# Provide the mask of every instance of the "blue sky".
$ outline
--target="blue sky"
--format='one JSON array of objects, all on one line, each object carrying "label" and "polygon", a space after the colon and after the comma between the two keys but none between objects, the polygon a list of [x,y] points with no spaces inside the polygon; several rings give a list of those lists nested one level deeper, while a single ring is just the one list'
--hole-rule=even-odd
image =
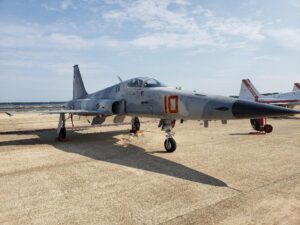
[{"label": "blue sky", "polygon": [[24,1],[0,0],[0,101],[55,101],[72,99],[72,65],[79,64],[87,92],[93,92],[118,82],[117,75],[125,79],[137,76],[151,76],[171,86],[181,86],[186,89],[215,94],[228,95],[238,95],[241,79],[250,78],[260,92],[291,91],[294,82],[300,82],[300,0],[254,0],[244,1],[222,0],[140,0],[125,1],[119,0],[71,0],[53,1],[32,0]]}]

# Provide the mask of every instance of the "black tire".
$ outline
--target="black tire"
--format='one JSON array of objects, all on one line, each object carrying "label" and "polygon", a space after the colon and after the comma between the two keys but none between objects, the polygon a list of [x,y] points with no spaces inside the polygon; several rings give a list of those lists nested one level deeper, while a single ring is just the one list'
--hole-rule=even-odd
[{"label": "black tire", "polygon": [[250,119],[250,122],[253,129],[257,131],[260,131],[260,126],[259,119]]},{"label": "black tire", "polygon": [[138,118],[139,117],[136,117],[132,119],[132,128],[130,132],[131,133],[137,133],[138,130],[139,132],[140,128],[140,122]]},{"label": "black tire", "polygon": [[66,128],[64,127],[60,129],[59,136],[60,139],[66,139]]},{"label": "black tire", "polygon": [[273,129],[272,125],[266,124],[264,127],[265,134],[266,133],[270,133],[274,130]]},{"label": "black tire", "polygon": [[140,122],[135,122],[135,127],[138,132],[140,129]]},{"label": "black tire", "polygon": [[166,151],[170,153],[170,152],[174,152],[176,150],[177,144],[176,146],[176,141],[172,138],[167,138],[164,143],[165,149]]}]

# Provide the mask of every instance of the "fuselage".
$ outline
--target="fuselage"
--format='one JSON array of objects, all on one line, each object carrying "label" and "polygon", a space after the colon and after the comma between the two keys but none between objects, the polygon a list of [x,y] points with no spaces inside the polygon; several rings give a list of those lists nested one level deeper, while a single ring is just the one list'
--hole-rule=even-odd
[{"label": "fuselage", "polygon": [[292,92],[284,93],[268,95],[269,96],[259,96],[257,100],[258,102],[262,103],[278,105],[282,105],[291,106],[300,105],[300,91],[294,91]]},{"label": "fuselage", "polygon": [[[182,90],[172,87],[168,87],[161,84],[156,80],[148,78],[135,78],[107,88],[87,96],[83,99],[79,99],[68,102],[68,109],[84,109],[92,111],[107,112],[107,115],[119,113],[113,111],[113,106],[114,102],[124,101],[124,110],[125,114],[132,115],[171,119],[207,120],[214,119],[218,119],[222,120],[235,118],[232,112],[232,106],[235,101],[235,99],[227,97],[208,95]],[[152,82],[152,85],[147,85],[148,80]]]},{"label": "fuselage", "polygon": [[[118,115],[127,115],[153,117],[163,119],[205,120],[227,120],[245,118],[256,118],[254,117],[282,114],[287,114],[287,112],[272,106],[244,101],[237,100],[233,98],[213,95],[207,95],[195,92],[187,91],[172,87],[167,87],[154,79],[148,78],[135,78],[120,83],[89,95],[84,96],[84,98],[73,100],[67,103],[67,108],[73,110],[84,110],[90,115],[99,115],[103,116]],[[84,111],[79,113],[83,115]]]}]

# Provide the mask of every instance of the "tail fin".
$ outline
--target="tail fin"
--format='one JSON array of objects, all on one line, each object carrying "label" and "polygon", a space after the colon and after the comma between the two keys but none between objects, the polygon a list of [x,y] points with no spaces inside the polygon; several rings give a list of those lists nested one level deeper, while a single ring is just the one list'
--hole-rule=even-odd
[{"label": "tail fin", "polygon": [[294,86],[293,91],[300,91],[300,83],[295,83]]},{"label": "tail fin", "polygon": [[242,81],[241,88],[240,90],[239,99],[244,100],[250,101],[254,101],[257,102],[260,95],[260,94],[253,85],[249,79],[245,79],[243,80]]},{"label": "tail fin", "polygon": [[78,65],[74,65],[74,69],[73,86],[73,100],[78,99],[84,98],[84,97],[88,95],[84,86],[81,75],[79,69]]}]

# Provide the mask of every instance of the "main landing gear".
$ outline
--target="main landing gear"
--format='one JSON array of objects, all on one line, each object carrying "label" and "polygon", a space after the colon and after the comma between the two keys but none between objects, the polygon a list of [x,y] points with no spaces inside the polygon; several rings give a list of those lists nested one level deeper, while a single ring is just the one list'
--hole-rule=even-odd
[{"label": "main landing gear", "polygon": [[162,130],[165,131],[166,135],[166,139],[164,143],[165,150],[168,152],[174,152],[176,149],[177,145],[175,139],[173,137],[175,133],[171,131],[174,127],[176,122],[176,120],[161,119],[159,123],[158,127],[161,127]]},{"label": "main landing gear", "polygon": [[58,135],[57,139],[58,141],[62,141],[66,140],[66,131],[65,122],[66,118],[65,120],[65,115],[64,113],[60,113],[58,127],[57,131]]},{"label": "main landing gear", "polygon": [[253,129],[261,133],[270,133],[274,130],[273,129],[272,125],[268,124],[266,124],[266,118],[260,118],[258,119],[250,119],[251,127],[252,125]]},{"label": "main landing gear", "polygon": [[137,134],[140,130],[140,122],[138,117],[133,117],[131,121],[132,129],[130,131],[131,134]]}]

